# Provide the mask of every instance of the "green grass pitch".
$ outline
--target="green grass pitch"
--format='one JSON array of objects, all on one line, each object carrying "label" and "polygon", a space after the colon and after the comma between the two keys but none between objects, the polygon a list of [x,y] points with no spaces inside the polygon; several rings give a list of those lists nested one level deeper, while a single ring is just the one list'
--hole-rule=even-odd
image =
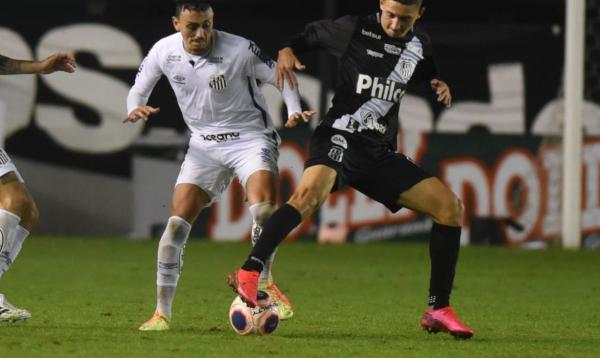
[{"label": "green grass pitch", "polygon": [[250,248],[248,243],[222,244],[193,240],[187,245],[184,268],[175,302],[172,330],[167,332],[137,332],[136,327],[153,313],[155,301],[155,269],[156,241],[139,242],[113,239],[72,239],[35,237],[26,242],[22,254],[0,282],[0,290],[15,304],[31,310],[33,317],[26,322],[0,325],[0,357],[322,357],[600,357],[600,252],[528,251],[494,247],[471,247],[462,249],[452,302],[460,317],[477,331],[470,341],[458,341],[446,334],[430,335],[421,330],[418,323],[425,305],[428,283],[428,255],[426,246],[391,243],[361,245],[321,246],[311,243],[290,243],[281,247],[275,263],[275,276],[281,288],[288,293],[296,305],[296,315],[291,321],[284,321],[271,337],[238,337],[229,326],[226,313],[234,296],[225,283],[226,274],[241,263]]}]

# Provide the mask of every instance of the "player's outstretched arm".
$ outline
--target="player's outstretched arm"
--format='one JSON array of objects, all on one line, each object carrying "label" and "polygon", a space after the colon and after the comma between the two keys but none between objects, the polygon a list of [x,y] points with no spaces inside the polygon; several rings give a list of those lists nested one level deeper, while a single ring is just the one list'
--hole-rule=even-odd
[{"label": "player's outstretched arm", "polygon": [[148,120],[149,116],[153,115],[159,112],[161,108],[156,108],[149,106],[139,106],[129,113],[128,117],[123,120],[123,123],[131,122],[134,123],[142,119],[146,121]]},{"label": "player's outstretched arm", "polygon": [[287,80],[291,89],[296,88],[298,84],[297,79],[294,73],[294,69],[301,71],[305,70],[305,67],[296,56],[293,51],[291,47],[287,47],[282,49],[278,53],[277,63],[276,70],[276,83],[278,88],[282,91],[284,81]]},{"label": "player's outstretched arm", "polygon": [[48,74],[58,71],[62,71],[70,73],[74,72],[77,66],[74,58],[71,54],[61,53],[56,53],[41,61],[35,61],[17,60],[0,55],[0,75],[21,74]]},{"label": "player's outstretched arm", "polygon": [[452,97],[450,89],[448,85],[444,81],[437,79],[433,79],[430,83],[432,88],[435,92],[437,96],[437,101],[443,104],[447,107],[451,107],[452,101]]}]

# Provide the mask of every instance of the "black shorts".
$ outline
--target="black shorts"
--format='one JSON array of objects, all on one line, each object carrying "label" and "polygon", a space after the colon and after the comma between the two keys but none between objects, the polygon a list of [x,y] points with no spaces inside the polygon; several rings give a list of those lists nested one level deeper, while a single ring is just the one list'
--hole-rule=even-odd
[{"label": "black shorts", "polygon": [[305,162],[305,168],[317,165],[325,165],[337,171],[337,179],[332,192],[349,185],[369,197],[383,204],[392,212],[396,212],[402,208],[397,202],[401,194],[423,180],[433,176],[412,162],[407,156],[395,152],[382,144],[380,145],[358,138],[352,134],[325,126],[318,126],[311,139],[309,159]]}]

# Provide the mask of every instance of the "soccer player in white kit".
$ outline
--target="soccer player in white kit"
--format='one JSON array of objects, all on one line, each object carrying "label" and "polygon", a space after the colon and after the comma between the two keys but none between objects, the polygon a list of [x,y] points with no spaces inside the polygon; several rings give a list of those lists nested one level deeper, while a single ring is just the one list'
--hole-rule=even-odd
[{"label": "soccer player in white kit", "polygon": [[[135,122],[157,113],[159,109],[147,105],[148,98],[161,75],[167,77],[174,91],[184,119],[192,133],[188,149],[177,180],[172,199],[171,215],[159,243],[157,263],[157,305],[153,317],[138,328],[144,331],[160,331],[169,329],[172,315],[172,304],[182,265],[183,250],[193,224],[202,209],[217,201],[236,174],[245,190],[253,220],[252,239],[259,236],[263,224],[275,209],[275,178],[278,172],[277,165],[279,137],[266,110],[266,103],[256,81],[276,85],[275,62],[263,55],[257,45],[242,37],[213,29],[214,14],[209,2],[194,0],[177,0],[176,13],[172,20],[176,33],[162,39],[155,44],[142,63],[134,85],[130,90],[127,100],[128,118],[123,122]],[[295,89],[284,87],[281,92],[290,116],[285,126],[291,127],[302,121],[308,121],[315,112],[301,110],[299,95]],[[272,255],[261,274],[261,288],[270,293],[279,305],[283,318],[290,318],[293,314],[291,303],[273,282],[270,270]]]},{"label": "soccer player in white kit", "polygon": [[[21,250],[24,240],[28,237],[31,230],[38,220],[38,211],[35,203],[15,165],[5,151],[0,147],[0,279],[14,261]],[[76,66],[74,56],[64,53],[56,53],[41,61],[35,61],[17,60],[0,55],[0,75],[23,74],[48,74],[57,71],[74,72]],[[4,295],[0,293],[0,322],[13,322],[27,319],[31,317],[31,313],[24,309],[17,308],[8,302]]]}]

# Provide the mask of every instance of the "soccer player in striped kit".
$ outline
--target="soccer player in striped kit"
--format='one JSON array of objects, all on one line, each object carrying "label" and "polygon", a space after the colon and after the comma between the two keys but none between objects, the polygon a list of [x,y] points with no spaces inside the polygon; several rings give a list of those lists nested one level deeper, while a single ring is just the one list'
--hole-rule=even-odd
[{"label": "soccer player in striped kit", "polygon": [[429,332],[447,332],[458,338],[470,338],[475,332],[460,321],[450,305],[450,297],[458,256],[463,215],[462,202],[445,184],[422,169],[404,155],[396,153],[399,108],[402,97],[410,83],[427,82],[435,93],[437,101],[449,107],[451,103],[451,93],[447,84],[439,79],[429,38],[413,26],[425,11],[421,0],[380,0],[380,12],[369,16],[358,17],[346,16],[333,21],[326,20],[309,23],[303,32],[289,42],[278,53],[278,82],[295,82],[293,70],[305,68],[295,54],[322,48],[339,59],[338,79],[332,106],[312,136],[310,153],[302,178],[295,192],[286,204],[277,210],[265,224],[259,239],[242,268],[228,276],[229,283],[248,304],[256,305],[257,280],[266,259],[293,229],[317,210],[331,192],[345,185],[349,185],[385,206],[393,213],[404,207],[429,216],[433,222],[430,243],[431,272],[428,307],[421,320],[421,326]]},{"label": "soccer player in striped kit", "polygon": [[[15,165],[5,151],[0,148],[0,279],[12,264],[21,250],[24,240],[28,237],[31,230],[38,220],[38,211],[35,203]],[[70,73],[74,72],[76,67],[75,59],[72,55],[64,53],[56,53],[41,61],[18,60],[0,55],[0,75],[25,74],[48,74],[58,71],[62,71]],[[27,310],[14,307],[0,292],[0,322],[13,322],[27,319],[32,316]]]},{"label": "soccer player in striped kit", "polygon": [[[262,230],[262,225],[275,209],[275,180],[278,170],[277,166],[279,137],[266,110],[266,103],[256,81],[276,85],[275,62],[264,55],[256,44],[242,37],[213,29],[214,12],[208,1],[178,0],[172,21],[177,32],[158,41],[152,48],[142,64],[135,82],[127,98],[128,117],[125,122],[145,120],[160,110],[146,104],[157,81],[163,75],[167,77],[174,91],[185,122],[191,131],[190,144],[179,174],[172,199],[171,215],[159,243],[157,265],[157,306],[152,318],[140,326],[139,330],[156,331],[169,329],[172,315],[172,304],[181,270],[183,250],[193,224],[202,209],[217,201],[236,174],[245,190],[253,220],[252,237],[254,242]],[[271,276],[272,254],[261,272],[261,288],[271,294],[279,305],[282,318],[290,318],[293,314],[291,303],[275,284]],[[286,85],[281,92],[289,114],[287,125],[309,120],[314,112],[301,110],[298,91]]]}]

